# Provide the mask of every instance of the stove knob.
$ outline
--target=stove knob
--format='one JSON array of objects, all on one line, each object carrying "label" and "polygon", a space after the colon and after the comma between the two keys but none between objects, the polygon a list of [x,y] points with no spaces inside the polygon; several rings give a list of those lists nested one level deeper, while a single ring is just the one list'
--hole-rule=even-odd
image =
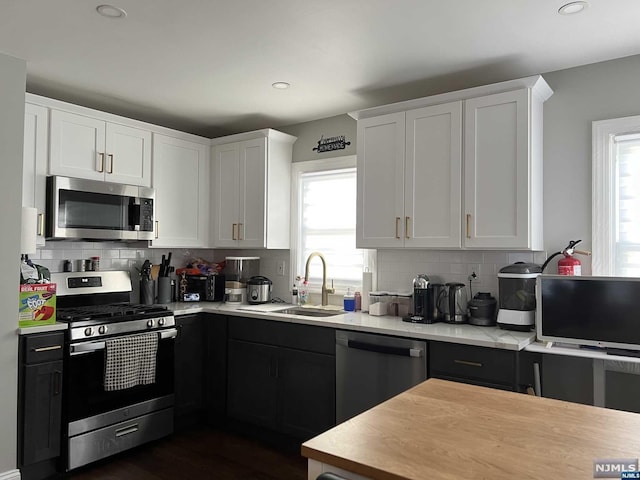
[{"label": "stove knob", "polygon": [[147,327],[151,328],[152,327],[154,326],[154,321],[153,319],[149,319],[147,323]]},{"label": "stove knob", "polygon": [[89,327],[84,330],[85,337],[86,336],[92,336],[94,332],[94,329],[91,327]]},{"label": "stove knob", "polygon": [[106,325],[102,325],[104,326],[100,326],[98,330],[99,334],[104,334],[106,333],[108,329]]},{"label": "stove knob", "polygon": [[164,318],[160,318],[158,321],[158,325],[161,326],[163,326],[165,324],[165,320]]}]

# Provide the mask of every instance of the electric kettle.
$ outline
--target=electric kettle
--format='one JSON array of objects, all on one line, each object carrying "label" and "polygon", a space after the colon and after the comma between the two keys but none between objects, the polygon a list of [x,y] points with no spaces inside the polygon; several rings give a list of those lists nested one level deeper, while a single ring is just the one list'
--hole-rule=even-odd
[{"label": "electric kettle", "polygon": [[450,282],[445,284],[445,292],[446,290],[448,308],[445,314],[445,321],[449,323],[466,323],[468,314],[468,303],[466,287],[463,283]]}]

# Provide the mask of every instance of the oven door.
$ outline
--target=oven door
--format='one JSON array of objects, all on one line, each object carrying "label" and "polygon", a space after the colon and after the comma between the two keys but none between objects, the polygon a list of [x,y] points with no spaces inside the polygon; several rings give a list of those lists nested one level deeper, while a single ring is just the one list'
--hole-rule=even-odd
[{"label": "oven door", "polygon": [[173,405],[174,381],[174,344],[177,331],[174,327],[160,331],[156,361],[156,380],[154,384],[136,386],[123,390],[105,391],[104,385],[105,363],[105,339],[69,344],[65,370],[65,388],[64,392],[65,404],[65,420],[70,426],[74,422],[132,406],[138,404],[149,404],[159,399],[164,399],[162,406],[166,406],[168,397]]},{"label": "oven door", "polygon": [[153,238],[153,207],[155,195],[153,189],[89,180],[53,176],[47,178],[47,228],[46,237],[51,238],[87,238],[112,240],[144,240]]}]

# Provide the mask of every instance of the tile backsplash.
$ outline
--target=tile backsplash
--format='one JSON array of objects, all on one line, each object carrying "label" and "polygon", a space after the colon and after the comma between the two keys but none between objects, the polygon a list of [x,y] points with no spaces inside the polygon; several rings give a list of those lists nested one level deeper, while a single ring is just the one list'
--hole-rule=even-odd
[{"label": "tile backsplash", "polygon": [[[162,255],[172,251],[172,266],[182,267],[195,258],[201,258],[210,262],[220,262],[227,256],[260,256],[260,273],[273,281],[273,296],[289,301],[290,297],[289,250],[236,250],[202,249],[164,249],[148,248],[147,242],[83,242],[49,241],[30,258],[36,263],[48,268],[53,272],[62,272],[64,260],[71,260],[75,271],[78,259],[87,259],[93,256],[100,256],[100,270],[130,270],[135,295],[137,291],[137,272],[146,258],[155,264],[160,263]],[[532,262],[542,264],[547,256],[546,252],[463,251],[405,250],[378,250],[377,255],[377,280],[378,290],[391,291],[410,291],[413,278],[419,273],[427,274],[436,283],[459,282],[469,285],[468,278],[474,271],[478,277],[472,283],[473,293],[488,292],[497,297],[498,293],[497,274],[500,268],[517,261]],[[284,275],[278,273],[278,264],[286,264]]]}]

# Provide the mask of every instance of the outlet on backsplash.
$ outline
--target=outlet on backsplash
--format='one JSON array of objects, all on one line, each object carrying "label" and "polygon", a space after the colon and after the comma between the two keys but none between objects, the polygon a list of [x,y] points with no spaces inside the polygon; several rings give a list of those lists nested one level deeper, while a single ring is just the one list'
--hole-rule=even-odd
[{"label": "outlet on backsplash", "polygon": [[282,261],[278,262],[277,267],[277,274],[280,276],[285,276],[286,272],[286,263],[283,259]]}]

